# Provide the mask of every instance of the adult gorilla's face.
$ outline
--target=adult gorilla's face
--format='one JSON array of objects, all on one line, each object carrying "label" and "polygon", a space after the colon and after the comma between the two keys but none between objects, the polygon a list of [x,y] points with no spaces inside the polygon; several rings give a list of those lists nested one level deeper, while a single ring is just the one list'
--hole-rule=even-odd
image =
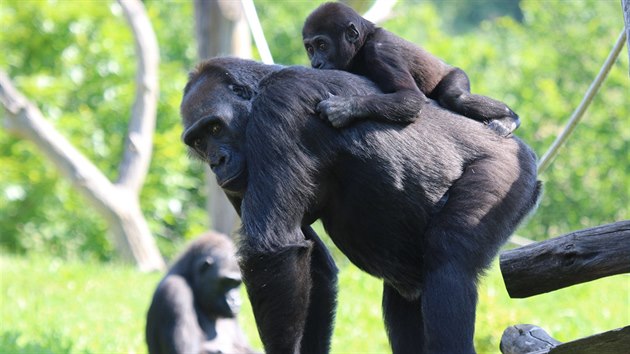
[{"label": "adult gorilla's face", "polygon": [[247,172],[244,151],[244,129],[250,109],[251,90],[246,86],[234,83],[228,75],[206,75],[194,82],[184,96],[181,107],[181,113],[184,125],[183,141],[189,148],[190,153],[208,164],[216,176],[219,186],[226,191],[241,192],[246,188],[247,180]]}]

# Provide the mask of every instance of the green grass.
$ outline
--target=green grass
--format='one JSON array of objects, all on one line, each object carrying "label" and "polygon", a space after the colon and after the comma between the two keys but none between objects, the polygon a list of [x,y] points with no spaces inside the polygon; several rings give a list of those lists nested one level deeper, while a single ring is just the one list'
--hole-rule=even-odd
[{"label": "green grass", "polygon": [[[153,290],[162,275],[139,273],[129,266],[95,263],[63,262],[44,256],[17,257],[3,254],[0,259],[0,353],[145,353],[144,334],[145,315]],[[478,309],[476,339],[477,350],[481,353],[498,353],[498,344],[502,331],[509,325],[519,323],[532,323],[542,326],[562,342],[630,324],[630,275],[612,277],[523,300],[509,299],[496,266],[481,283]],[[333,342],[333,353],[385,353],[389,352],[381,320],[380,301],[381,283],[344,263],[341,270],[339,307]],[[254,345],[260,347],[251,311],[247,303],[239,320]]]}]

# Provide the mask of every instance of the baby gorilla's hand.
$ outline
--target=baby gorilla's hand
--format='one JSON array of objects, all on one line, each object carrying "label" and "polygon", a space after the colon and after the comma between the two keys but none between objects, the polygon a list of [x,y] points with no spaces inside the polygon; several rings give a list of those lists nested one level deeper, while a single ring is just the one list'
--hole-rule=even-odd
[{"label": "baby gorilla's hand", "polygon": [[328,99],[321,101],[317,106],[317,110],[322,119],[326,119],[336,128],[342,128],[351,124],[355,117],[353,116],[354,110],[352,98],[348,97],[340,97],[331,95]]}]

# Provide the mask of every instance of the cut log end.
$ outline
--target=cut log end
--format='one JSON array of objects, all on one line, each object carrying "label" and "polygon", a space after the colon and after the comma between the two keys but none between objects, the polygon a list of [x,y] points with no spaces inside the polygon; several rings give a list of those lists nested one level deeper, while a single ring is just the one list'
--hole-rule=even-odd
[{"label": "cut log end", "polygon": [[503,333],[500,344],[500,350],[502,354],[547,353],[551,349],[561,343],[552,337],[541,328],[537,326],[529,324],[519,324],[507,328]]}]

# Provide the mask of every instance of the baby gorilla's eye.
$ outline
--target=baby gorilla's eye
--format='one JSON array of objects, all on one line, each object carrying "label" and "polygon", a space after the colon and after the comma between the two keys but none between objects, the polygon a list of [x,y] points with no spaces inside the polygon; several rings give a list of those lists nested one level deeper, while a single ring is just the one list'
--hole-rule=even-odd
[{"label": "baby gorilla's eye", "polygon": [[312,56],[314,53],[314,49],[313,47],[309,45],[310,46],[306,46],[306,50],[309,56]]},{"label": "baby gorilla's eye", "polygon": [[318,45],[318,49],[321,51],[325,51],[327,48],[327,46],[325,42],[320,42]]}]

